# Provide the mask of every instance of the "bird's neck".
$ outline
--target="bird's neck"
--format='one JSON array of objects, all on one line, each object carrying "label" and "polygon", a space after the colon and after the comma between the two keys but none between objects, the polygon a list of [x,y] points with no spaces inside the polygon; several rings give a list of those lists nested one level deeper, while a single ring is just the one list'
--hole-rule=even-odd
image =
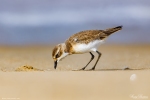
[{"label": "bird's neck", "polygon": [[65,43],[61,43],[61,48],[63,49],[64,53],[68,53],[67,47]]}]

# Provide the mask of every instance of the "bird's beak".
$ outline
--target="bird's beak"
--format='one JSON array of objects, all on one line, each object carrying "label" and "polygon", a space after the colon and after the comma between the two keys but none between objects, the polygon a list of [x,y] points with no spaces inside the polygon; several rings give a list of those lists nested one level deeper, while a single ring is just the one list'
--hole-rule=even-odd
[{"label": "bird's beak", "polygon": [[58,60],[54,61],[54,67],[56,70],[57,65],[57,61]]}]

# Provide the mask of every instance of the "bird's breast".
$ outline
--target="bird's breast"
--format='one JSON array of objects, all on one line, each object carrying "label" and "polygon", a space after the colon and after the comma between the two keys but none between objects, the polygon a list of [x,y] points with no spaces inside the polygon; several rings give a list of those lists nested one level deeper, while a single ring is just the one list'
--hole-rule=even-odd
[{"label": "bird's breast", "polygon": [[77,43],[72,45],[74,53],[83,53],[92,51],[96,51],[100,44],[102,44],[104,40],[95,40],[93,41],[92,41],[86,44],[84,43]]}]

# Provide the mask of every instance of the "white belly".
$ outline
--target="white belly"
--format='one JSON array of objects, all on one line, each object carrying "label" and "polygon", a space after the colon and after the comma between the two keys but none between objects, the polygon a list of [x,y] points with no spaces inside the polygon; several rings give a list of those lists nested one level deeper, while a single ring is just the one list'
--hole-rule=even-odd
[{"label": "white belly", "polygon": [[87,44],[82,44],[84,43],[81,44],[79,43],[73,46],[74,51],[77,53],[81,53],[93,51],[96,51],[97,49],[100,45],[101,44],[102,44],[104,40],[96,40]]}]

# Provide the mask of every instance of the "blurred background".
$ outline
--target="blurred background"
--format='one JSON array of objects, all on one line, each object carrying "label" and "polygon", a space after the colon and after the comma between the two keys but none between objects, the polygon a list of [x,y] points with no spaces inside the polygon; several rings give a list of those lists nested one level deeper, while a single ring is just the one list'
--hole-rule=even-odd
[{"label": "blurred background", "polygon": [[83,30],[94,29],[104,29],[112,27],[115,27],[119,25],[123,25],[123,30],[114,34],[107,40],[106,44],[146,44],[150,43],[150,31],[149,33],[150,27],[150,0],[0,0],[0,45],[12,45],[10,46],[17,45],[51,45],[63,42],[70,36],[75,33]]}]

